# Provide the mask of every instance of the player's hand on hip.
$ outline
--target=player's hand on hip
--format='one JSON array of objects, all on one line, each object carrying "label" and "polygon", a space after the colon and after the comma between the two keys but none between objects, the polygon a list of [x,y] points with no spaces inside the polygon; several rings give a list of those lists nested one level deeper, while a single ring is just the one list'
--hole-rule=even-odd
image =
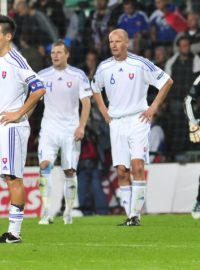
[{"label": "player's hand on hip", "polygon": [[74,134],[74,138],[76,141],[81,140],[83,139],[85,132],[85,131],[84,127],[79,126],[76,130]]},{"label": "player's hand on hip", "polygon": [[142,123],[143,122],[147,122],[145,123],[150,122],[151,122],[153,114],[152,116],[152,114],[148,112],[148,110],[144,112],[139,116],[139,117]]},{"label": "player's hand on hip", "polygon": [[190,122],[189,125],[189,137],[191,142],[195,143],[199,143],[200,141],[200,126],[196,124]]},{"label": "player's hand on hip", "polygon": [[0,114],[0,123],[6,125],[9,123],[16,122],[21,118],[21,115],[17,112],[3,112],[1,113]]}]

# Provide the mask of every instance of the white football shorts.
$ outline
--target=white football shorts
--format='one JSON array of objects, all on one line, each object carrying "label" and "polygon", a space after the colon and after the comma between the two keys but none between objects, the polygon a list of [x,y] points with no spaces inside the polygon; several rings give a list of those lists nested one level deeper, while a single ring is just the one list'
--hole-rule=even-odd
[{"label": "white football shorts", "polygon": [[61,166],[63,170],[72,169],[76,170],[79,158],[80,152],[80,141],[75,141],[74,138],[74,133],[77,126],[72,126],[67,128],[69,129],[65,132],[56,132],[56,130],[52,131],[44,129],[41,129],[40,134],[38,150],[38,155],[39,163],[40,163],[45,160],[49,160],[53,165],[58,155],[58,151],[61,150]]},{"label": "white football shorts", "polygon": [[150,123],[143,123],[139,118],[140,114],[133,115],[119,118],[115,118],[111,120],[110,127],[110,132],[111,144],[112,154],[113,166],[123,165],[127,168],[131,168],[131,160],[136,159],[143,159],[146,164],[150,163],[149,162],[149,143],[148,141],[150,129]]},{"label": "white football shorts", "polygon": [[18,178],[23,178],[24,166],[25,166],[27,151],[27,146],[28,140],[30,133],[30,127],[19,126],[15,127],[0,126],[0,174],[3,178],[4,175],[12,175]]}]

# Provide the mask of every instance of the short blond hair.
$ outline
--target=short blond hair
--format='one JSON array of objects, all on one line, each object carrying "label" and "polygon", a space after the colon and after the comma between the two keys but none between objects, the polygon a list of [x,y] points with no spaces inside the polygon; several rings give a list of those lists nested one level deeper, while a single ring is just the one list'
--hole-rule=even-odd
[{"label": "short blond hair", "polygon": [[110,38],[112,34],[118,34],[122,35],[124,39],[128,42],[129,41],[128,34],[126,31],[120,28],[116,28],[118,29],[115,29],[109,33],[109,38]]}]

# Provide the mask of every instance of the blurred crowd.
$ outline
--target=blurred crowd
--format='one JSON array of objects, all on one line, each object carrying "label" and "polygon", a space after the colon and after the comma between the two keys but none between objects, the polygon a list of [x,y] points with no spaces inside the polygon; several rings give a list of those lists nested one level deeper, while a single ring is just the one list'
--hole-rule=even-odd
[{"label": "blurred crowd", "polygon": [[[100,61],[110,56],[108,37],[109,32],[116,28],[122,28],[127,31],[130,40],[129,51],[148,58],[172,77],[174,84],[166,101],[152,123],[152,133],[150,142],[151,162],[174,161],[181,161],[186,151],[199,150],[199,144],[194,147],[188,140],[188,124],[184,114],[183,101],[196,76],[200,73],[200,28],[199,24],[200,6],[200,1],[196,0],[137,0],[98,0],[94,1],[78,0],[8,0],[8,15],[15,19],[18,26],[14,41],[14,45],[26,58],[33,69],[37,71],[51,65],[49,55],[52,43],[59,38],[63,38],[70,49],[70,64],[83,69],[91,80]],[[82,144],[83,149],[89,145],[91,151],[91,156],[81,154],[80,167],[91,166],[100,169],[109,165],[110,160],[109,153],[110,148],[108,127],[97,110],[96,106],[92,101],[92,110],[85,138]],[[39,104],[31,119],[32,133],[29,144],[29,153],[37,153],[37,139],[43,109],[43,105]],[[149,104],[157,93],[156,89],[150,86],[148,96]],[[91,164],[87,163],[91,159]]]}]

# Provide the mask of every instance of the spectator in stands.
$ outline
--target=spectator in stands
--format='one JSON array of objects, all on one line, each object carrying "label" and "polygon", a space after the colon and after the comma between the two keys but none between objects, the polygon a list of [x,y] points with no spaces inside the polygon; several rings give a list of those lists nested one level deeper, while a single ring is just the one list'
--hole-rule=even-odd
[{"label": "spectator in stands", "polygon": [[184,35],[187,36],[190,41],[191,49],[192,52],[200,55],[200,34],[199,19],[199,15],[195,12],[190,12],[187,17],[188,30],[182,33],[178,34],[174,42],[174,51],[177,52],[176,42],[180,37]]},{"label": "spectator in stands", "polygon": [[149,27],[148,19],[145,13],[139,10],[138,9],[137,5],[137,1],[133,0],[123,0],[123,14],[119,17],[118,22],[118,27],[124,29],[128,34],[130,42],[129,47],[129,49],[135,52],[135,53],[139,53],[144,44],[144,38],[146,38],[148,33]]},{"label": "spectator in stands", "polygon": [[15,44],[20,48],[20,38],[22,34],[24,38],[28,38],[30,46],[36,46],[41,52],[43,54],[44,49],[42,49],[43,46],[43,48],[48,44],[52,42],[57,38],[57,34],[54,30],[53,26],[46,16],[41,12],[35,9],[24,0],[19,0],[16,5],[16,15],[15,20],[18,27],[17,26],[16,36],[14,40]]},{"label": "spectator in stands", "polygon": [[39,52],[36,46],[30,46],[29,38],[27,34],[26,36],[21,35],[20,40],[21,54],[26,58],[32,69],[36,72],[37,72],[43,68],[44,68],[44,60],[42,56]]},{"label": "spectator in stands", "polygon": [[92,42],[94,45],[94,47],[97,51],[100,56],[103,57],[107,54],[108,48],[107,43],[108,27],[108,23],[110,18],[111,12],[111,10],[107,8],[107,6],[108,0],[97,0],[96,3],[96,8],[92,15],[90,19],[90,25],[92,33],[91,32],[92,38]]},{"label": "spectator in stands", "polygon": [[[91,116],[90,123],[86,129],[86,133],[85,137],[82,142],[81,153],[78,168],[78,188],[79,204],[82,211],[85,215],[96,214],[108,214],[108,202],[102,186],[103,176],[105,172],[105,152],[104,154],[105,144],[101,145],[99,138],[103,136],[105,141],[109,142],[109,131],[107,126],[97,110],[96,106],[93,101],[92,106],[92,111],[96,113]],[[98,114],[99,119],[95,119]],[[107,142],[106,145],[110,146]],[[101,128],[104,126],[104,129]],[[107,132],[105,133],[105,129]]]},{"label": "spectator in stands", "polygon": [[167,136],[168,140],[168,146],[171,151],[174,155],[175,159],[183,158],[182,156],[189,146],[188,133],[188,128],[186,120],[183,117],[184,113],[183,106],[183,101],[194,79],[200,71],[200,60],[199,56],[192,53],[190,47],[190,42],[188,37],[182,36],[177,40],[178,52],[170,58],[167,62],[165,71],[171,76],[174,81],[174,84],[168,98],[168,116],[170,120],[168,121],[169,125],[166,129],[168,132]]},{"label": "spectator in stands", "polygon": [[173,4],[171,4],[169,0],[155,0],[155,5],[157,9],[154,11],[150,17],[151,31],[151,40],[154,45],[160,45],[171,46],[171,44],[174,40],[176,36],[177,33],[182,32],[187,30],[187,23],[183,16],[180,13]]},{"label": "spectator in stands", "polygon": [[90,81],[91,81],[96,70],[96,69],[98,62],[98,55],[96,51],[97,50],[89,50],[86,55],[85,57],[85,61],[82,67],[81,65],[81,67],[85,72]]},{"label": "spectator in stands", "polygon": [[44,13],[51,21],[56,27],[60,38],[64,38],[66,34],[66,22],[65,15],[63,9],[63,4],[53,0],[37,0],[34,5],[35,8],[40,11]]},{"label": "spectator in stands", "polygon": [[159,46],[157,47],[156,47],[154,52],[155,54],[155,64],[162,69],[164,69],[166,64],[166,62],[168,58],[168,54],[166,48],[163,46]]}]

